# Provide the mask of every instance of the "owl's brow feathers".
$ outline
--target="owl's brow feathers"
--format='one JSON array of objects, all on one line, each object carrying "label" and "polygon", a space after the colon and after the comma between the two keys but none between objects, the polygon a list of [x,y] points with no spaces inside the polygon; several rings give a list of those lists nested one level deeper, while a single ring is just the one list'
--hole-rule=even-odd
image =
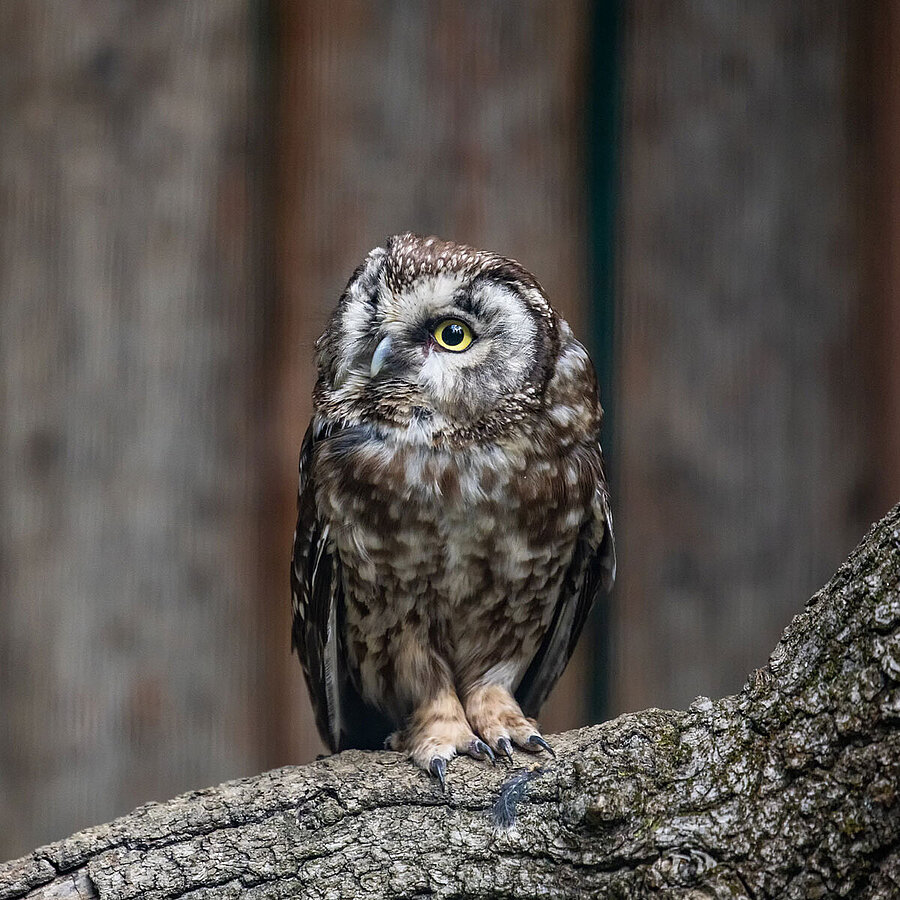
[{"label": "owl's brow feathers", "polygon": [[388,290],[399,293],[407,289],[418,279],[448,273],[457,273],[470,280],[483,276],[516,292],[526,298],[550,328],[555,329],[555,317],[541,286],[533,275],[516,261],[493,253],[431,237],[423,240],[411,232],[394,236],[387,241],[387,251],[383,257],[383,277]]}]

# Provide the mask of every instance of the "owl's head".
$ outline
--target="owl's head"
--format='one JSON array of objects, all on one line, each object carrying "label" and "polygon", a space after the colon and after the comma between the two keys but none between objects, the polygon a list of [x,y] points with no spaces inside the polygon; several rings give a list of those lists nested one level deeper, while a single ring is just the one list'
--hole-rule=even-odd
[{"label": "owl's head", "polygon": [[559,320],[535,278],[513,260],[458,244],[406,233],[389,238],[384,247],[375,248],[353,274],[330,323],[318,343],[320,376],[316,395],[354,418],[371,416],[402,424],[425,420],[440,428],[461,429],[533,404],[540,395],[559,344]]}]

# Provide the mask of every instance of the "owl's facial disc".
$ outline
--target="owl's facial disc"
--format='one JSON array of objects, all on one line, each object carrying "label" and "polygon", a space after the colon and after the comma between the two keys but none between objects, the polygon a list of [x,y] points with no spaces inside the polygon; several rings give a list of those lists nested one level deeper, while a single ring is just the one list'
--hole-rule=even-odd
[{"label": "owl's facial disc", "polygon": [[411,387],[419,393],[416,405],[430,410],[457,424],[470,424],[524,384],[534,366],[537,326],[522,297],[511,287],[485,277],[465,278],[455,273],[420,278],[403,291],[379,291],[368,339],[367,375],[383,398],[395,389],[407,395]]},{"label": "owl's facial disc", "polygon": [[518,420],[511,414],[540,396],[556,341],[556,318],[538,282],[515,261],[455,243],[405,234],[390,237],[385,247],[373,249],[351,278],[328,328],[317,345],[322,401],[331,404],[338,418],[368,419],[410,426],[429,420],[433,432],[460,429],[470,432],[480,423],[498,429]]}]

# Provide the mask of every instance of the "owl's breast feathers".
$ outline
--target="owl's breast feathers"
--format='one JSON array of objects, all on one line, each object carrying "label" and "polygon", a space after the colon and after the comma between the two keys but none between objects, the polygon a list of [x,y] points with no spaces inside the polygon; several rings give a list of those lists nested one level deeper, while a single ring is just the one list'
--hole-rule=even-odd
[{"label": "owl's breast feathers", "polygon": [[[305,476],[301,471],[300,511],[293,574],[299,592],[315,611],[321,644],[340,642],[349,665],[344,687],[395,721],[416,705],[422,685],[421,646],[426,645],[452,666],[459,683],[475,680],[491,670],[505,678],[528,716],[535,714],[568,660],[600,584],[610,582],[615,568],[608,499],[598,438],[601,414],[592,367],[581,345],[570,338],[563,347],[545,390],[523,400],[529,414],[507,415],[505,426],[477,435],[435,433],[428,421],[399,425],[332,417],[325,397],[311,426]],[[310,664],[320,673],[323,705],[341,704],[337,674],[327,672],[328,653],[309,652],[310,613],[295,609],[295,639],[315,696]],[[332,746],[342,744],[331,723]]]}]

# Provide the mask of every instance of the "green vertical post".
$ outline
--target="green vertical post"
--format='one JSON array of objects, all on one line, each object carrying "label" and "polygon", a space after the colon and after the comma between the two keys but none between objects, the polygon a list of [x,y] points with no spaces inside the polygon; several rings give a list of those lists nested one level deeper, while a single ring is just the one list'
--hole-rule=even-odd
[{"label": "green vertical post", "polygon": [[[600,382],[602,403],[605,413],[602,440],[609,478],[615,483],[615,344],[616,325],[615,308],[615,248],[618,183],[618,150],[620,95],[620,50],[622,19],[622,0],[596,0],[592,7],[585,130],[585,148],[588,225],[589,301],[590,350]],[[610,649],[611,637],[609,597],[602,597],[595,607],[588,625],[588,638],[593,649],[589,705],[592,720],[599,721],[609,716]]]}]

